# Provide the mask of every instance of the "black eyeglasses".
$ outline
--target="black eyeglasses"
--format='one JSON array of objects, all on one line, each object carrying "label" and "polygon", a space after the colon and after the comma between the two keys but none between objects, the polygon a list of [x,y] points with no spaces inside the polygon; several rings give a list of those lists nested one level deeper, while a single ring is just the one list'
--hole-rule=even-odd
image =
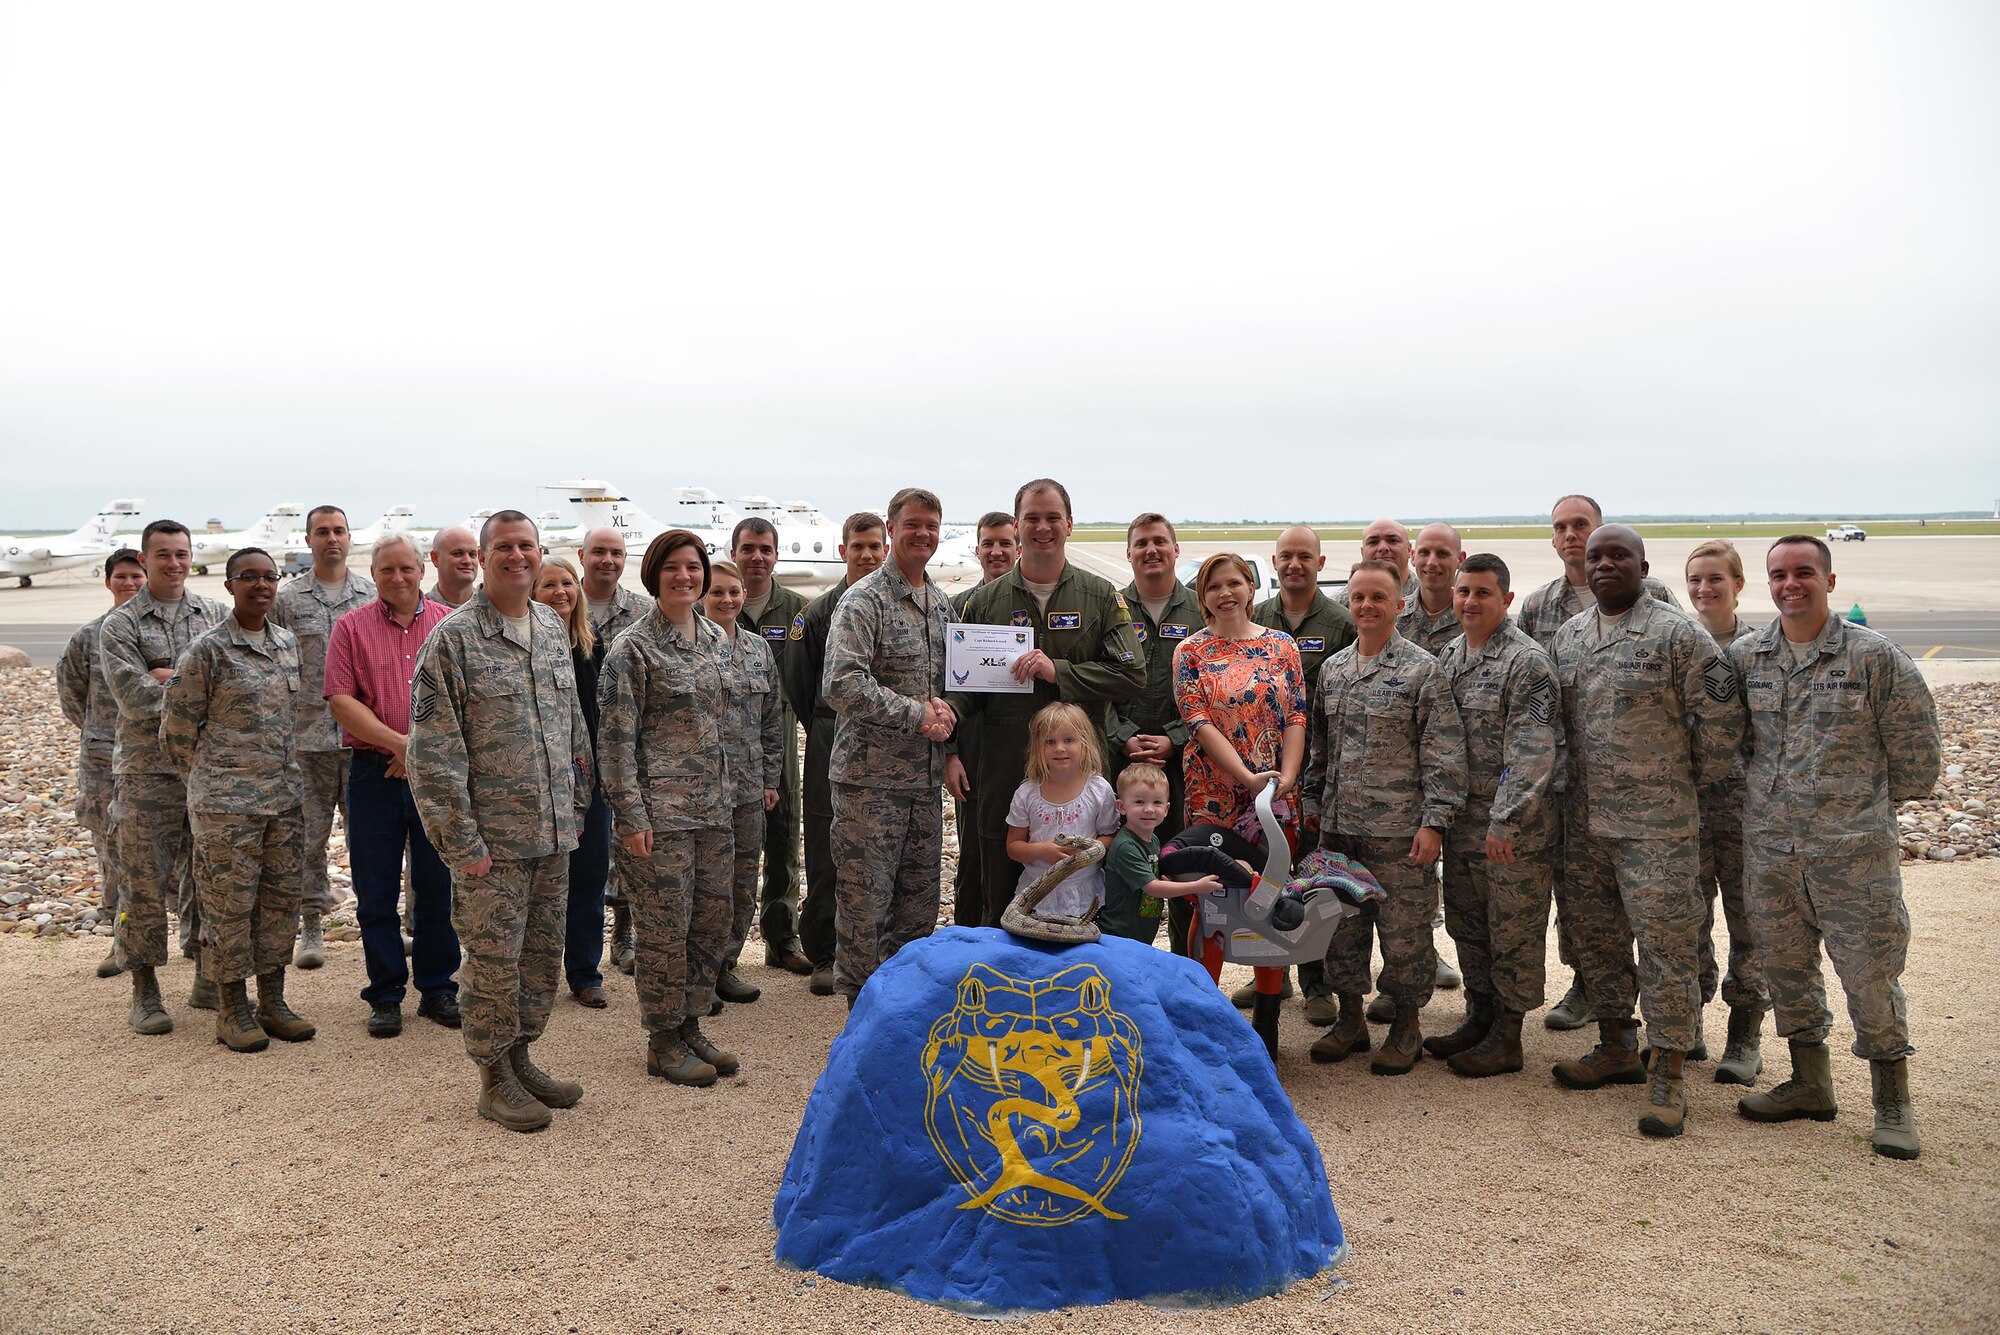
[{"label": "black eyeglasses", "polygon": [[247,583],[265,583],[277,586],[281,581],[281,576],[277,571],[259,572],[240,572],[226,577],[226,582]]}]

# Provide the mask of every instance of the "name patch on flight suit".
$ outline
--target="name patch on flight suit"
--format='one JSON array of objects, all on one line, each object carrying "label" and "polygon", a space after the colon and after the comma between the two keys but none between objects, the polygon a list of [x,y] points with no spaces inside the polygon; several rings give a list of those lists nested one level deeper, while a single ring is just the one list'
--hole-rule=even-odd
[{"label": "name patch on flight suit", "polygon": [[1297,642],[1297,648],[1302,653],[1323,653],[1325,649],[1325,641],[1323,637],[1302,637]]},{"label": "name patch on flight suit", "polygon": [[1061,630],[1076,630],[1081,628],[1081,613],[1071,613],[1049,612],[1047,616],[1047,628],[1052,631]]},{"label": "name patch on flight suit", "polygon": [[782,641],[788,638],[788,633],[785,626],[771,626],[762,628],[761,633],[766,640]]},{"label": "name patch on flight suit", "polygon": [[1174,623],[1163,623],[1160,627],[1160,634],[1163,639],[1185,639],[1190,633],[1190,629],[1187,625]]}]

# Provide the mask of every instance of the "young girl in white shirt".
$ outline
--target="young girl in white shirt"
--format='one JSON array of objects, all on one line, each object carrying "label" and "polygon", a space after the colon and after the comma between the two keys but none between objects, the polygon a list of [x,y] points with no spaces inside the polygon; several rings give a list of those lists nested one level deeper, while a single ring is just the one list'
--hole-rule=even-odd
[{"label": "young girl in white shirt", "polygon": [[[1094,731],[1086,714],[1074,704],[1055,702],[1040,710],[1030,723],[1026,778],[1013,795],[1007,818],[1007,853],[1024,867],[1017,881],[1016,894],[1069,854],[1053,841],[1057,833],[1068,833],[1109,845],[1119,826],[1115,792],[1101,774],[1102,762]],[[1097,862],[1066,878],[1036,909],[1040,916],[1079,916],[1103,895],[1103,866]]]}]

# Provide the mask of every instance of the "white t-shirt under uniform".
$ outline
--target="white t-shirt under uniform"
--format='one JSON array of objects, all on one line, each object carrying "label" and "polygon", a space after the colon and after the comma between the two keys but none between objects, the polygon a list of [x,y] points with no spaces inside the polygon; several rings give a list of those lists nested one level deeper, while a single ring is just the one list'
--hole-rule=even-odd
[{"label": "white t-shirt under uniform", "polygon": [[[1086,839],[1116,834],[1120,819],[1116,809],[1116,795],[1110,784],[1099,775],[1091,775],[1077,798],[1060,805],[1046,801],[1034,781],[1023,782],[1012,797],[1006,821],[1010,827],[1026,827],[1029,842],[1052,841],[1056,834],[1066,832]],[[1103,867],[1099,861],[1064,879],[1035,910],[1040,915],[1078,916],[1103,896]],[[1045,860],[1025,864],[1017,881],[1016,895],[1055,864]]]}]

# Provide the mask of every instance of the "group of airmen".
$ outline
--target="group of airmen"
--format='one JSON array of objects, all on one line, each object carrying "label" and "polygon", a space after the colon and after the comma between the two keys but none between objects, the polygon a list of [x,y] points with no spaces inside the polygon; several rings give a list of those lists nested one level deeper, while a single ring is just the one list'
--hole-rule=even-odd
[{"label": "group of airmen", "polygon": [[[1821,948],[1831,957],[1874,1088],[1876,1151],[1914,1159],[1896,804],[1929,795],[1941,765],[1935,709],[1918,670],[1894,644],[1830,611],[1831,552],[1805,534],[1773,542],[1765,570],[1778,617],[1761,630],[1704,610],[1741,562],[1726,544],[1706,544],[1688,564],[1692,617],[1648,567],[1643,539],[1576,494],[1553,506],[1551,539],[1565,572],[1516,603],[1506,564],[1441,524],[1371,523],[1345,589],[1325,595],[1321,538],[1303,524],[1283,531],[1271,556],[1279,587],[1252,619],[1293,639],[1305,678],[1311,744],[1297,799],[1322,844],[1375,863],[1391,895],[1342,926],[1324,960],[1298,966],[1316,1062],[1371,1051],[1370,1021],[1390,1025],[1370,1069],[1407,1073],[1427,1051],[1467,1078],[1521,1071],[1523,1017],[1543,1005],[1550,905],[1572,988],[1544,1019],[1552,1030],[1597,1025],[1598,1043],[1553,1070],[1566,1088],[1643,1085],[1642,1132],[1676,1137],[1687,1123],[1686,1063],[1707,1060],[1700,1009],[1719,984],[1710,938],[1718,896],[1728,925],[1728,1035],[1716,1082],[1755,1085],[1767,1012],[1790,1047],[1791,1078],[1737,1104],[1752,1121],[1835,1117]],[[684,530],[656,537],[640,564],[647,600],[622,587],[625,545],[613,529],[586,534],[582,578],[604,650],[597,737],[586,727],[562,621],[527,596],[545,554],[532,520],[515,510],[433,539],[434,598],[456,605],[415,651],[406,763],[416,814],[447,867],[461,950],[464,1044],[482,1073],[481,1114],[528,1131],[583,1095],[530,1060],[558,990],[569,854],[595,790],[609,803],[623,900],[613,941],[637,971],[649,1071],[681,1084],[708,1084],[740,1064],[700,1033],[699,1018],[757,995],[734,971],[754,896],[768,965],[809,976],[812,993],[854,998],[895,949],[932,929],[941,900],[942,792],[959,804],[954,920],[996,926],[1019,876],[1006,851],[1008,801],[1026,770],[1029,720],[1057,700],[1082,708],[1112,769],[1145,762],[1168,774],[1177,831],[1188,732],[1173,703],[1173,649],[1205,625],[1200,592],[1179,582],[1174,525],[1150,511],[1127,527],[1132,580],[1121,589],[1067,559],[1073,523],[1066,489],[1043,477],[978,523],[981,583],[948,598],[926,574],[943,518],[936,495],[915,487],[842,525],[843,579],[810,602],[772,581],[776,535],[755,518],[738,526],[725,564]],[[130,969],[136,1032],[171,1028],[158,994],[171,905],[199,974],[190,1005],[216,1008],[220,1042],[312,1037],[284,999],[285,964],[319,965],[328,836],[348,758],[320,695],[329,630],[374,595],[312,521],[341,511],[321,506],[308,521],[316,568],[281,584],[267,554],[239,552],[228,569],[233,608],[187,592],[188,531],[161,521],[105,569],[115,608],[77,633],[58,672],[65,711],[82,731],[77,813],[94,833],[117,942],[101,973]],[[1030,628],[1016,694],[951,691],[944,673],[946,627],[954,621]],[[1420,1016],[1447,965],[1433,945],[1439,900],[1467,991],[1464,1022],[1427,1039]],[[719,571],[742,586],[734,627],[709,620],[702,603]],[[1194,905],[1169,899],[1169,946],[1187,953]],[[1366,1005],[1372,945],[1383,954],[1375,1005]]]}]

